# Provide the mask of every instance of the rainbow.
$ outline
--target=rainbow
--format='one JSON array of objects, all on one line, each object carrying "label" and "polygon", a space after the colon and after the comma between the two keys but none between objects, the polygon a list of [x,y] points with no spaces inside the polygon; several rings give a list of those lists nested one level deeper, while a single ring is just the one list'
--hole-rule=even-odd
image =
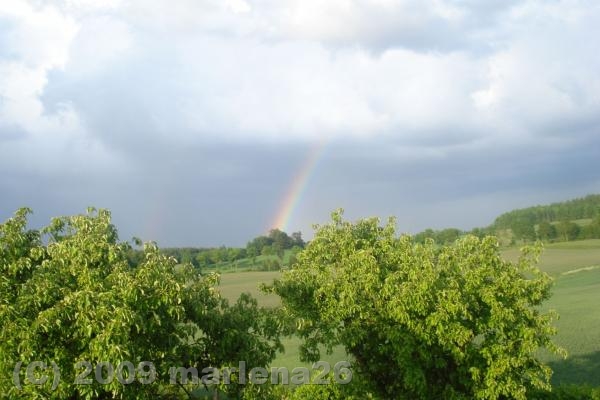
[{"label": "rainbow", "polygon": [[291,218],[303,195],[309,183],[310,178],[317,166],[320,159],[324,152],[326,145],[326,140],[319,140],[310,150],[301,166],[290,183],[281,201],[277,212],[270,225],[271,229],[277,228],[286,231]]}]

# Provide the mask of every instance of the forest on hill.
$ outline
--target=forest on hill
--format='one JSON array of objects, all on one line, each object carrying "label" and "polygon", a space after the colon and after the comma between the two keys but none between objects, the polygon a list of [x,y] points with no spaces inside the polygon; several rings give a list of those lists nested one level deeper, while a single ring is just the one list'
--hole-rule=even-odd
[{"label": "forest on hill", "polygon": [[[532,242],[538,240],[549,242],[557,242],[600,238],[600,195],[593,194],[587,196],[566,201],[514,210],[501,214],[489,226],[466,231],[455,228],[447,228],[439,230],[428,229],[413,235],[415,241],[422,244],[427,239],[433,239],[438,245],[451,244],[459,238],[468,234],[482,238],[488,235],[497,236],[504,245]],[[224,246],[209,248],[194,247],[174,248],[166,248],[161,250],[164,254],[175,257],[180,263],[188,262],[198,268],[213,268],[247,260],[249,265],[257,265],[266,270],[277,269],[294,261],[297,253],[304,248],[306,244],[300,231],[289,234],[278,229],[271,229],[269,233],[252,239],[242,248]],[[140,257],[142,253],[134,250],[131,255],[132,258]],[[290,257],[283,257],[288,252]]]},{"label": "forest on hill", "polygon": [[508,228],[512,228],[517,224],[524,222],[534,225],[544,222],[552,223],[558,221],[586,219],[592,219],[600,216],[600,194],[591,194],[584,197],[570,200],[562,202],[558,202],[547,205],[539,205],[521,209],[514,210],[503,214],[496,218],[492,226],[499,229]]},{"label": "forest on hill", "polygon": [[428,229],[415,235],[415,239],[422,243],[426,238],[430,238],[441,244],[449,244],[465,234],[470,234],[480,237],[492,235],[507,239],[505,244],[514,244],[519,241],[524,243],[539,240],[548,242],[593,239],[600,238],[600,195],[592,194],[584,197],[545,205],[540,205],[509,211],[498,216],[493,223],[486,227],[480,228],[475,228],[470,231],[464,231],[454,228],[439,230]]}]

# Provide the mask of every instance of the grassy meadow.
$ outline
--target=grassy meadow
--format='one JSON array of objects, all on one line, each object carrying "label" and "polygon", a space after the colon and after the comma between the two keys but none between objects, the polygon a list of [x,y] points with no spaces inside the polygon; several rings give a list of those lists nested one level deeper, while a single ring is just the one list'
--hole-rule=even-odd
[{"label": "grassy meadow", "polygon": [[[546,245],[540,260],[540,268],[555,278],[555,284],[551,299],[545,303],[546,308],[556,310],[561,318],[555,323],[559,333],[554,340],[567,351],[569,356],[566,360],[553,356],[542,354],[542,358],[549,363],[554,371],[553,383],[586,383],[600,387],[600,318],[600,244],[600,240],[587,240]],[[260,283],[269,283],[281,274],[277,271],[257,272],[255,271],[222,273],[220,288],[222,295],[233,301],[241,292],[250,292],[263,306],[275,306],[280,303],[276,295],[264,295],[258,288]],[[279,355],[272,365],[278,367],[286,367],[290,369],[308,364],[300,362],[298,348],[300,341],[296,338],[285,338],[285,353]],[[323,354],[322,359],[333,364],[348,358],[341,348],[330,355]],[[514,261],[518,258],[519,248],[503,249],[503,256],[508,260]]]},{"label": "grassy meadow", "polygon": [[560,318],[555,324],[558,330],[555,342],[567,350],[568,356],[566,360],[555,357],[545,357],[554,371],[553,383],[584,383],[600,386],[600,310],[598,306],[600,302],[600,240],[591,240],[566,242],[547,245],[540,261],[540,267],[554,277],[555,283],[552,297],[546,302],[546,307],[557,311]]},{"label": "grassy meadow", "polygon": [[[249,293],[258,300],[259,304],[266,307],[278,306],[280,303],[278,296],[271,294],[264,294],[259,289],[260,283],[269,283],[281,275],[279,271],[270,271],[264,272],[249,271],[245,272],[239,272],[223,273],[221,276],[220,291],[223,296],[233,302],[241,293],[245,292]],[[285,352],[279,354],[272,364],[273,367],[286,367],[290,371],[296,367],[306,367],[310,369],[312,364],[301,362],[299,358],[299,346],[301,342],[298,338],[294,337],[283,338],[283,343],[285,348]],[[343,350],[339,348],[329,355],[323,352],[321,359],[330,363],[332,368],[336,362],[348,360],[348,358]]]}]

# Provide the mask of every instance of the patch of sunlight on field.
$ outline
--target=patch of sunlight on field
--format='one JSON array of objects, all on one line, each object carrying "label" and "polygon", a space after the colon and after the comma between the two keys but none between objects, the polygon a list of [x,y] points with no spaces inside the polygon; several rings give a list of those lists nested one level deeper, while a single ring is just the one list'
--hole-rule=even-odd
[{"label": "patch of sunlight on field", "polygon": [[557,277],[554,285],[552,297],[545,303],[544,308],[556,310],[560,316],[559,320],[554,323],[558,330],[555,342],[567,350],[570,356],[565,360],[551,356],[543,356],[542,358],[549,362],[554,371],[553,382],[558,383],[586,383],[594,385],[600,385],[600,313],[599,303],[600,283],[600,269],[591,269]]},{"label": "patch of sunlight on field", "polygon": [[[550,365],[554,372],[552,380],[554,384],[564,383],[600,385],[600,306],[600,240],[594,239],[560,243],[546,244],[540,260],[539,268],[555,277],[555,281],[551,298],[544,304],[544,308],[556,310],[561,318],[554,323],[558,330],[555,342],[567,350],[569,357],[565,360],[542,352],[540,357]],[[502,255],[509,261],[517,261],[519,254],[518,248],[511,248],[502,251]]]},{"label": "patch of sunlight on field", "polygon": [[269,307],[273,307],[279,305],[280,301],[277,295],[262,293],[259,288],[260,283],[264,283],[268,284],[280,276],[280,271],[256,272],[252,272],[236,272],[221,274],[219,289],[222,295],[232,303],[238,298],[241,293],[247,292],[257,299],[260,306]]},{"label": "patch of sunlight on field", "polygon": [[[541,256],[539,266],[541,269],[551,275],[555,276],[568,271],[589,266],[600,265],[600,240],[587,240],[546,245]],[[502,249],[502,255],[506,260],[514,262],[518,259],[520,252],[517,248]]]}]

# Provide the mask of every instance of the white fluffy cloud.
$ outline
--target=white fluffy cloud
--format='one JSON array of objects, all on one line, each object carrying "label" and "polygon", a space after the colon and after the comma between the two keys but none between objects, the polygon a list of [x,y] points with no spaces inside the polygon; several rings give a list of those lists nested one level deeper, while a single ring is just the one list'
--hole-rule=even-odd
[{"label": "white fluffy cloud", "polygon": [[[23,0],[16,0],[0,4],[0,29],[4,45],[0,50],[0,139],[3,143],[0,149],[1,163],[5,169],[8,165],[17,166],[23,170],[46,174],[58,170],[68,171],[72,166],[89,164],[97,166],[113,158],[95,137],[82,123],[81,117],[71,99],[64,99],[55,103],[51,109],[46,108],[42,100],[52,72],[73,70],[72,66],[84,65],[86,71],[95,67],[91,62],[103,52],[96,46],[88,46],[84,52],[77,52],[76,44],[85,38],[92,24],[85,20],[79,20],[52,3],[36,3]],[[97,38],[106,35],[107,31],[95,32]],[[74,55],[81,57],[73,60]]]},{"label": "white fluffy cloud", "polygon": [[499,120],[503,117],[523,129],[542,135],[558,123],[565,120],[571,122],[578,118],[585,120],[600,109],[600,76],[599,71],[600,57],[591,38],[600,35],[598,24],[600,9],[596,7],[587,8],[572,2],[543,4],[531,3],[513,10],[513,23],[520,29],[514,29],[513,36],[505,48],[487,57],[486,61],[488,68],[487,87],[472,94],[478,108]]},{"label": "white fluffy cloud", "polygon": [[51,7],[35,8],[24,1],[17,0],[10,2],[4,2],[0,8],[0,21],[7,25],[1,30],[4,37],[0,58],[0,123],[20,125],[30,129],[35,127],[44,110],[39,99],[47,82],[47,72],[52,69],[64,67],[68,59],[69,45],[77,31],[76,22]]},{"label": "white fluffy cloud", "polygon": [[[60,93],[60,84],[80,85],[100,91],[131,76],[131,87],[125,101],[140,103],[154,125],[147,126],[150,137],[175,120],[182,136],[289,139],[344,136],[403,135],[410,139],[442,135],[445,128],[470,132],[492,135],[498,126],[518,132],[544,129],[544,123],[565,116],[570,118],[587,117],[598,110],[598,69],[600,62],[588,37],[595,37],[599,10],[584,1],[540,2],[532,1],[513,6],[510,2],[486,4],[442,0],[418,1],[358,0],[314,1],[216,1],[95,1],[79,0],[45,1],[38,7],[21,0],[2,6],[0,13],[8,24],[9,47],[0,54],[2,110],[2,121],[30,128],[44,113],[42,99],[50,71],[58,70],[61,83],[53,87],[53,101],[83,121],[89,120],[80,98],[91,93]],[[146,97],[166,95],[173,106],[164,110],[163,103]],[[99,101],[119,103],[125,100],[120,95],[110,99],[100,92]],[[142,75],[144,84],[155,80],[155,89],[136,87]],[[91,125],[86,127],[99,136],[104,135]],[[130,112],[128,104],[122,105],[123,112]],[[477,23],[478,18],[490,24]]]}]

